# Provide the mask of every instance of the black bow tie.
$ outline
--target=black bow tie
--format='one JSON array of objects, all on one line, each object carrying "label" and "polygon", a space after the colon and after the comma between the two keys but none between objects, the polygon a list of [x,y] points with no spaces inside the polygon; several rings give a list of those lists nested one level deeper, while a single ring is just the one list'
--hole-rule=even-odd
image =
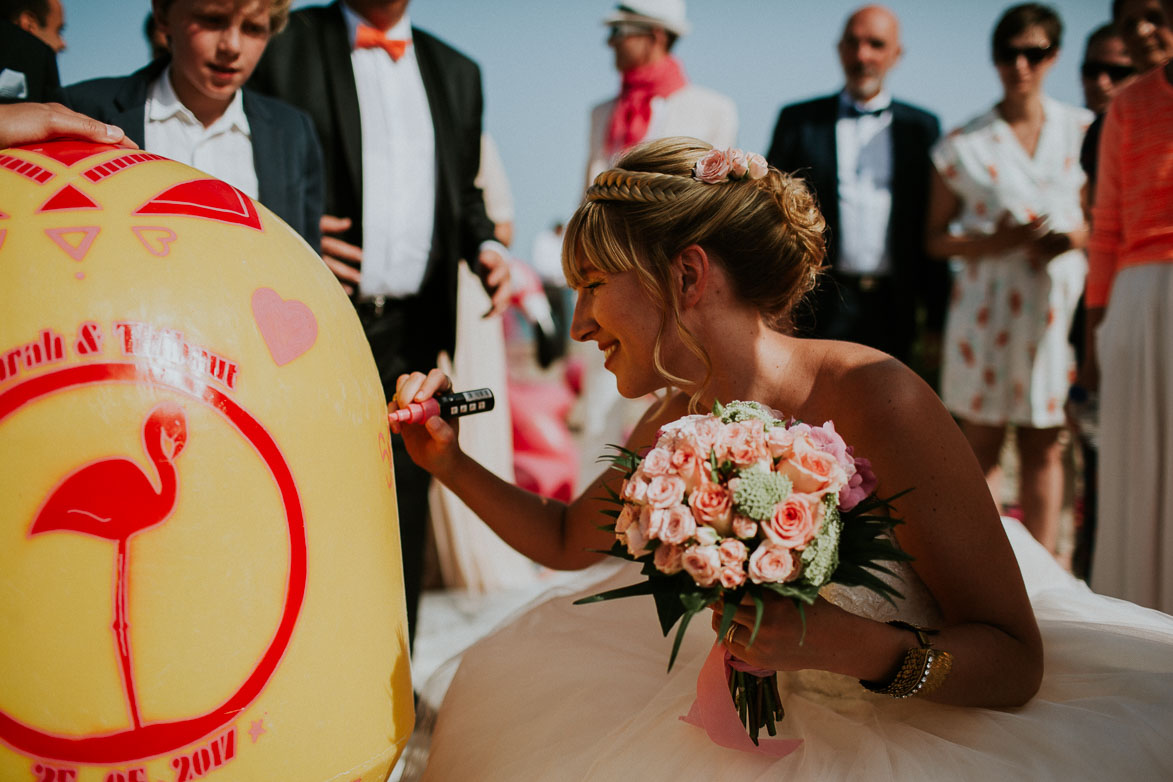
[{"label": "black bow tie", "polygon": [[887,107],[884,107],[871,110],[860,109],[855,103],[848,103],[844,108],[844,116],[851,118],[857,118],[867,116],[879,117],[883,112],[887,110]]}]

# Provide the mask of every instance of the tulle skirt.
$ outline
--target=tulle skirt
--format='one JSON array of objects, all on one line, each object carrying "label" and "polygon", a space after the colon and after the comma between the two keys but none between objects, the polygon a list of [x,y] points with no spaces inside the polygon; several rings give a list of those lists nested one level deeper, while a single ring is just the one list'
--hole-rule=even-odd
[{"label": "tulle skirt", "polygon": [[1016,521],[1007,520],[1007,529],[1020,562],[1045,643],[1045,676],[1038,695],[1023,707],[1010,709],[959,708],[913,699],[899,701],[865,692],[855,680],[816,671],[779,676],[786,714],[779,736],[804,739],[802,747],[784,758],[773,759],[718,747],[700,729],[680,720],[694,700],[697,672],[715,640],[707,621],[697,621],[690,628],[672,673],[665,671],[671,641],[660,634],[650,597],[573,607],[574,598],[638,580],[638,571],[629,568],[579,594],[549,599],[466,651],[438,716],[424,780],[691,780],[696,779],[777,780],[980,780],[1173,779],[1173,616],[1097,595],[1065,573]]}]

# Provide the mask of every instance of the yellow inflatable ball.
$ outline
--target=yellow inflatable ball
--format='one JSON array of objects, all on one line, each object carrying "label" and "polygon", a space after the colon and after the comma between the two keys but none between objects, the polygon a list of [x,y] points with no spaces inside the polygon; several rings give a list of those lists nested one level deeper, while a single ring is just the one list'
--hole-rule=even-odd
[{"label": "yellow inflatable ball", "polygon": [[360,325],[338,284],[308,246],[273,214],[232,187],[191,168],[144,152],[70,141],[0,151],[0,569],[0,779],[46,782],[370,781],[386,779],[412,729],[413,711],[397,520],[384,397]]}]

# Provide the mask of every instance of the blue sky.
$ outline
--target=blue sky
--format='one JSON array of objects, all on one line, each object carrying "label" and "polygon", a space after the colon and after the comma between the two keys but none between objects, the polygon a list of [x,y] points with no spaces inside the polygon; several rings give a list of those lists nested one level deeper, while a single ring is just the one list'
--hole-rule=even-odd
[{"label": "blue sky", "polygon": [[[486,104],[485,127],[496,139],[509,176],[517,210],[515,252],[527,258],[533,236],[553,220],[567,217],[578,203],[584,176],[589,106],[616,93],[619,84],[600,20],[616,4],[609,0],[415,0],[408,7],[413,23],[440,36],[478,61],[482,68]],[[694,32],[680,41],[676,50],[691,80],[726,93],[737,103],[740,114],[739,145],[764,154],[779,110],[785,103],[838,90],[843,82],[834,46],[846,16],[861,3],[838,0],[688,0],[688,13]],[[888,4],[902,20],[905,56],[889,78],[888,88],[898,97],[937,112],[946,128],[955,126],[997,101],[1001,90],[989,56],[989,37],[996,19],[1012,3],[989,0],[893,0]],[[63,83],[130,72],[145,64],[148,53],[141,31],[150,0],[64,0],[68,49],[58,59]],[[1109,18],[1110,0],[1061,0],[1052,3],[1065,22],[1063,50],[1047,81],[1047,92],[1056,99],[1082,105],[1078,70],[1087,33]],[[295,0],[294,8],[317,3]]]}]

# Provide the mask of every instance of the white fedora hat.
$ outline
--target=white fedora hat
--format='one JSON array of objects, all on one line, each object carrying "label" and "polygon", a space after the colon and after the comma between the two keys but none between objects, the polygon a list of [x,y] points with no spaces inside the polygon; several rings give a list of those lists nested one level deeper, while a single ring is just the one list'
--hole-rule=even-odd
[{"label": "white fedora hat", "polygon": [[603,24],[610,25],[624,22],[662,27],[667,31],[678,36],[683,36],[689,33],[691,28],[687,20],[684,0],[626,0],[617,5],[616,9],[603,20]]}]

